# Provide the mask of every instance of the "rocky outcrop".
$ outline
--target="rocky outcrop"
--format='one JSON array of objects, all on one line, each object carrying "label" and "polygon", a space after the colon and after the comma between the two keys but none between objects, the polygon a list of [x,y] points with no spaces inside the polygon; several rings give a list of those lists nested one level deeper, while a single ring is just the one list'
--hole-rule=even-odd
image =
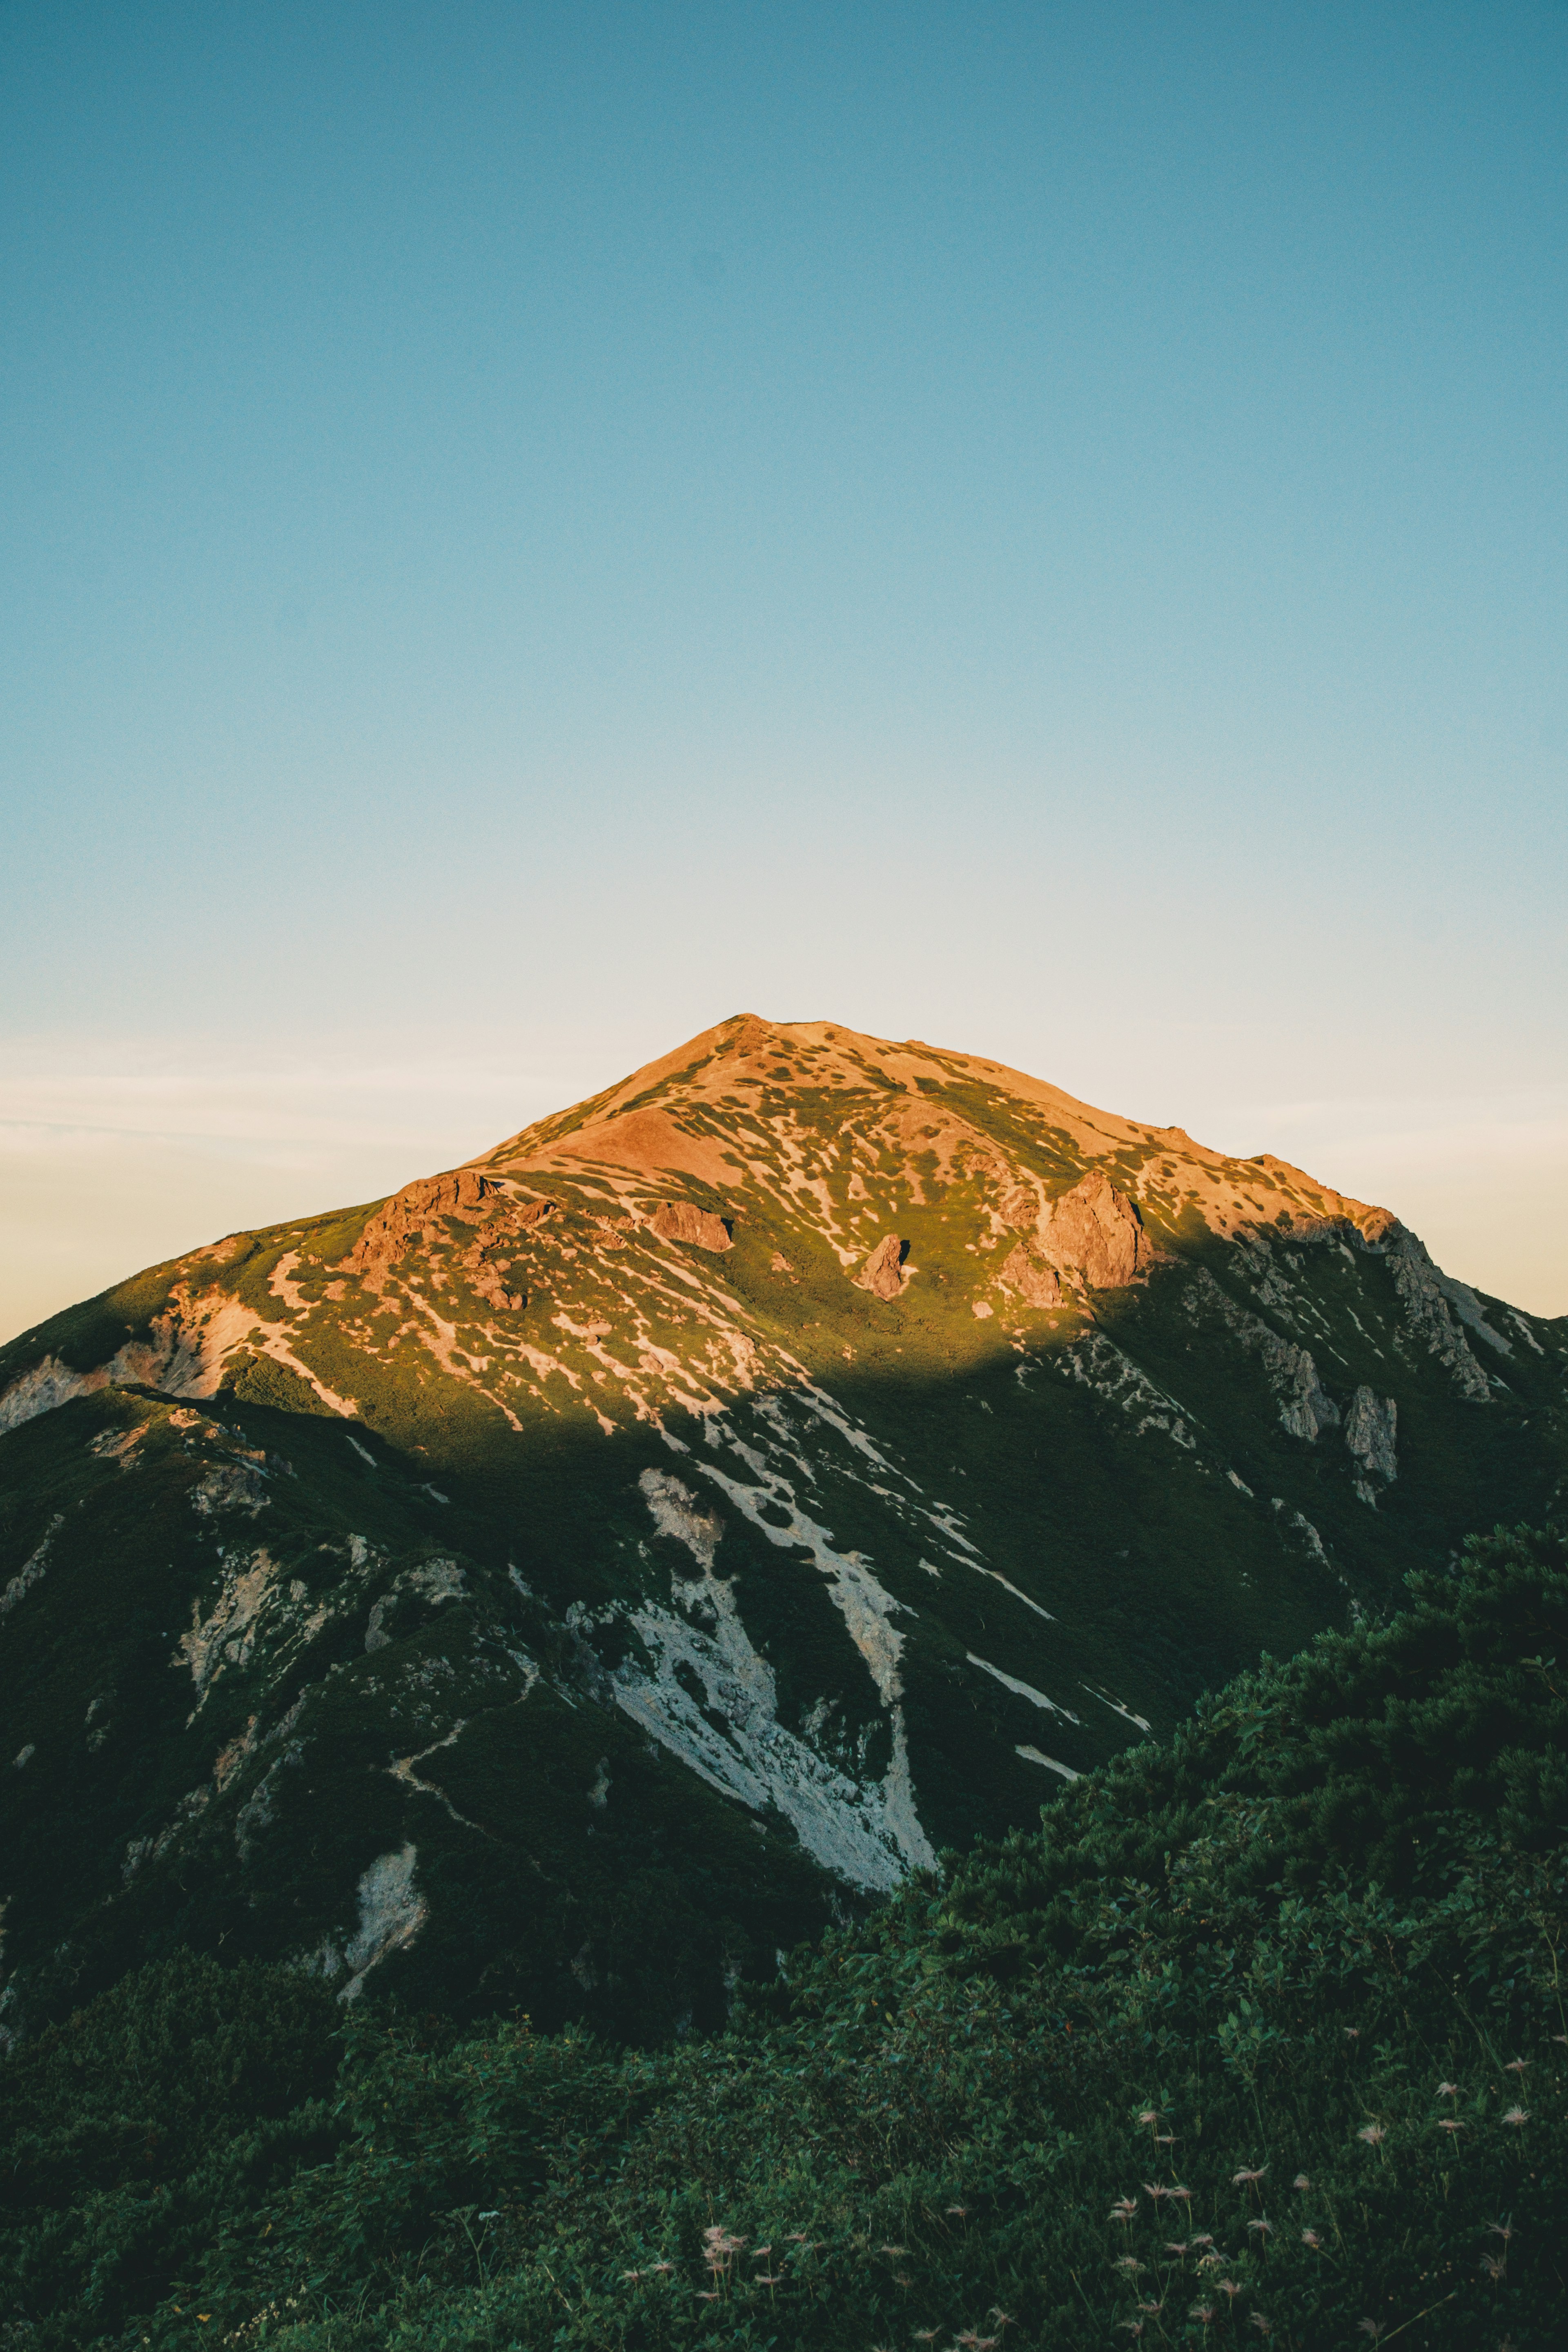
[{"label": "rocky outcrop", "polygon": [[1340,1410],[1321,1384],[1311,1351],[1281,1339],[1263,1319],[1235,1301],[1205,1268],[1200,1268],[1192,1279],[1188,1296],[1217,1309],[1226,1324],[1248,1353],[1258,1355],[1279,1403],[1279,1423],[1290,1434],[1313,1444],[1323,1430],[1340,1425]]},{"label": "rocky outcrop", "polygon": [[853,1278],[858,1286],[867,1289],[879,1298],[889,1300],[898,1297],[903,1287],[901,1266],[904,1245],[897,1234],[888,1234],[879,1240]]},{"label": "rocky outcrop", "polygon": [[406,1948],[417,1937],[428,1916],[428,1906],[416,1888],[415,1873],[418,1849],[407,1841],[401,1849],[379,1855],[362,1874],[358,1884],[359,1921],[355,1933],[343,1948],[342,1961],[353,1973],[337,1998],[345,2004],[358,1999],[366,1975],[391,1953]]},{"label": "rocky outcrop", "polygon": [[[1374,1472],[1392,1484],[1397,1475],[1395,1444],[1397,1407],[1394,1398],[1379,1399],[1369,1386],[1357,1387],[1345,1420],[1344,1433],[1346,1446],[1366,1474]],[[1373,1499],[1373,1490],[1358,1481],[1358,1490],[1367,1501]]]},{"label": "rocky outcrop", "polygon": [[469,1221],[485,1213],[484,1204],[496,1188],[474,1170],[463,1170],[414,1181],[384,1202],[367,1223],[354,1246],[340,1263],[341,1270],[374,1280],[403,1256],[426,1228],[437,1219],[457,1215]]},{"label": "rocky outcrop", "polygon": [[1418,1238],[1403,1226],[1394,1223],[1381,1244],[1409,1327],[1447,1369],[1460,1394],[1476,1402],[1490,1402],[1488,1377],[1472,1352],[1453,1306],[1506,1353],[1509,1346],[1484,1321],[1473,1292],[1443,1276]]},{"label": "rocky outcrop", "polygon": [[1044,1309],[1059,1304],[1062,1294],[1060,1276],[1055,1267],[1047,1265],[1025,1244],[1019,1243],[1000,1268],[999,1278],[1003,1285],[1014,1292],[1028,1306]]},{"label": "rocky outcrop", "polygon": [[90,1393],[108,1383],[109,1374],[105,1368],[84,1375],[47,1354],[43,1360],[15,1380],[0,1396],[0,1433],[5,1433],[80,1395]]},{"label": "rocky outcrop", "polygon": [[1099,1170],[1093,1170],[1076,1186],[1052,1202],[1039,1218],[1037,1229],[1042,1250],[1062,1269],[1079,1273],[1090,1288],[1107,1289],[1124,1286],[1147,1269],[1155,1255],[1132,1202]]},{"label": "rocky outcrop", "polygon": [[47,1569],[51,1543],[64,1523],[63,1514],[55,1513],[42,1540],[16,1574],[11,1578],[0,1593],[0,1618],[5,1617],[43,1577]]},{"label": "rocky outcrop", "polygon": [[1035,1190],[1027,1183],[1018,1182],[1004,1196],[999,1204],[999,1213],[1004,1223],[1016,1230],[1026,1233],[1034,1227],[1039,1215],[1040,1203]]},{"label": "rocky outcrop", "polygon": [[1313,1443],[1323,1430],[1340,1425],[1340,1410],[1322,1386],[1310,1350],[1281,1340],[1265,1327],[1258,1346],[1265,1367],[1280,1398],[1279,1420],[1288,1433]]},{"label": "rocky outcrop", "polygon": [[130,1338],[108,1361],[84,1372],[74,1370],[51,1353],[10,1383],[0,1397],[0,1434],[79,1397],[95,1394],[111,1382],[155,1387],[172,1394],[207,1394],[216,1385],[224,1353],[256,1318],[237,1302],[226,1299],[217,1306],[192,1310],[183,1292],[176,1290],[174,1309],[152,1319],[147,1339]]},{"label": "rocky outcrop", "polygon": [[684,1202],[660,1202],[649,1223],[651,1232],[661,1240],[675,1241],[719,1254],[732,1247],[732,1238],[724,1222],[715,1214]]},{"label": "rocky outcrop", "polygon": [[504,1312],[519,1312],[526,1304],[526,1293],[507,1279],[507,1247],[504,1243],[500,1248],[488,1244],[482,1234],[464,1253],[462,1262],[475,1293],[488,1304]]},{"label": "rocky outcrop", "polygon": [[221,1511],[244,1509],[253,1517],[270,1504],[258,1470],[248,1460],[213,1465],[191,1493],[191,1507],[203,1517]]}]

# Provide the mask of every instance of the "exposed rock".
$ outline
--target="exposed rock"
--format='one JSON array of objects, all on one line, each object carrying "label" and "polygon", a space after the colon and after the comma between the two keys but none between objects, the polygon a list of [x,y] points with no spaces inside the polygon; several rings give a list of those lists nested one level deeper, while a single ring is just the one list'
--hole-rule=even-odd
[{"label": "exposed rock", "polygon": [[1000,1268],[999,1279],[1028,1306],[1044,1309],[1059,1304],[1062,1296],[1060,1276],[1055,1267],[1047,1265],[1025,1244],[1019,1243]]},{"label": "exposed rock", "polygon": [[1283,1341],[1266,1328],[1258,1344],[1266,1368],[1277,1390],[1281,1391],[1279,1421],[1289,1433],[1313,1443],[1323,1429],[1340,1425],[1340,1411],[1321,1385],[1310,1350]]},{"label": "exposed rock", "polygon": [[1057,1359],[1058,1370],[1128,1416],[1136,1415],[1135,1433],[1142,1437],[1150,1428],[1163,1433],[1176,1444],[1192,1452],[1197,1443],[1175,1399],[1156,1385],[1135,1362],[1101,1332],[1090,1329]]},{"label": "exposed rock", "polygon": [[1151,1264],[1154,1255],[1131,1201],[1096,1169],[1070,1191],[1054,1200],[1037,1220],[1040,1245],[1060,1268],[1080,1272],[1091,1288],[1110,1288],[1126,1285]]},{"label": "exposed rock", "polygon": [[214,1761],[213,1777],[217,1790],[221,1793],[228,1780],[253,1748],[258,1718],[253,1713],[248,1718],[243,1730],[222,1748]]},{"label": "exposed rock", "polygon": [[651,1469],[643,1472],[638,1483],[658,1532],[688,1546],[704,1574],[711,1573],[717,1548],[723,1535],[723,1523],[716,1512],[702,1507],[689,1488],[671,1474]]},{"label": "exposed rock", "polygon": [[1033,1228],[1039,1214],[1039,1201],[1033,1187],[1020,1182],[1007,1192],[1000,1202],[999,1213],[1004,1222],[1014,1229],[1026,1232]]},{"label": "exposed rock", "polygon": [[496,1254],[477,1241],[464,1255],[463,1262],[476,1294],[489,1304],[507,1312],[520,1311],[526,1304],[526,1292],[513,1288],[504,1277],[501,1264],[497,1262]]},{"label": "exposed rock", "polygon": [[107,1383],[107,1373],[83,1375],[48,1354],[40,1362],[13,1381],[0,1397],[0,1433],[5,1432]]},{"label": "exposed rock", "polygon": [[386,1202],[369,1220],[352,1251],[340,1262],[342,1270],[374,1277],[398,1261],[432,1220],[458,1214],[468,1221],[484,1213],[483,1204],[496,1188],[474,1170],[461,1170],[412,1182]]},{"label": "exposed rock", "polygon": [[660,1202],[650,1222],[650,1230],[660,1239],[694,1245],[717,1254],[731,1248],[733,1239],[721,1217],[684,1202]]},{"label": "exposed rock", "polygon": [[258,1472],[248,1462],[213,1465],[191,1494],[192,1507],[204,1517],[226,1509],[247,1509],[252,1517],[269,1504]]},{"label": "exposed rock", "polygon": [[[179,1313],[165,1313],[152,1319],[149,1340],[129,1339],[106,1363],[81,1373],[51,1354],[11,1382],[0,1397],[0,1433],[79,1397],[95,1394],[111,1382],[163,1388],[168,1393],[198,1393],[209,1370],[215,1386],[216,1357],[234,1334],[226,1326],[212,1331],[210,1311],[208,1326],[187,1328]],[[250,1325],[256,1318],[233,1301],[233,1321]]]},{"label": "exposed rock", "polygon": [[1489,1323],[1478,1295],[1472,1287],[1435,1267],[1441,1288],[1460,1320],[1483,1338],[1502,1355],[1512,1355],[1511,1342]]},{"label": "exposed rock", "polygon": [[[1253,1294],[1261,1305],[1268,1307],[1288,1323],[1291,1321],[1297,1302],[1292,1285],[1284,1269],[1274,1262],[1274,1243],[1267,1234],[1244,1232],[1236,1237],[1235,1249],[1253,1278]],[[1290,1264],[1299,1265],[1300,1259],[1292,1255]]]},{"label": "exposed rock", "polygon": [[1356,1388],[1345,1422],[1344,1433],[1347,1448],[1367,1472],[1376,1471],[1391,1484],[1397,1475],[1395,1444],[1397,1407],[1394,1398],[1379,1399],[1368,1385]]},{"label": "exposed rock", "polygon": [[266,1549],[261,1548],[247,1563],[231,1560],[225,1565],[221,1590],[209,1614],[203,1620],[199,1602],[192,1601],[192,1628],[180,1638],[177,1655],[171,1663],[187,1664],[192,1675],[198,1712],[212,1685],[227,1664],[243,1668],[251,1658],[261,1618],[277,1606],[279,1569]]},{"label": "exposed rock", "polygon": [[55,1513],[43,1538],[31,1556],[0,1592],[0,1619],[8,1614],[45,1574],[51,1543],[64,1522],[63,1515]]},{"label": "exposed rock", "polygon": [[853,1278],[857,1286],[867,1289],[879,1298],[889,1300],[900,1295],[903,1285],[900,1268],[905,1245],[897,1234],[889,1234],[882,1237],[867,1257],[858,1272]]},{"label": "exposed rock", "polygon": [[[134,1450],[146,1434],[146,1424],[140,1424],[127,1431],[110,1430],[102,1433],[90,1443],[89,1450],[100,1458],[117,1461],[122,1472],[134,1466]],[[171,1425],[180,1425],[179,1415],[171,1415]],[[194,1423],[197,1417],[193,1415],[189,1417]]]},{"label": "exposed rock", "polygon": [[[1450,1306],[1450,1297],[1466,1286],[1452,1284],[1433,1263],[1423,1243],[1405,1226],[1395,1223],[1390,1226],[1381,1245],[1410,1328],[1447,1368],[1460,1393],[1475,1402],[1490,1402],[1488,1377],[1476,1359]],[[1479,1325],[1496,1345],[1507,1346],[1483,1322],[1473,1293],[1465,1292]]]},{"label": "exposed rock", "polygon": [[1279,1422],[1289,1433],[1312,1443],[1324,1429],[1340,1425],[1340,1409],[1322,1386],[1311,1351],[1281,1339],[1263,1319],[1235,1301],[1205,1267],[1194,1275],[1189,1290],[1189,1307],[1194,1297],[1215,1307],[1247,1352],[1258,1354],[1279,1402]]},{"label": "exposed rock", "polygon": [[357,1889],[360,1916],[356,1932],[344,1948],[342,1958],[353,1973],[338,1999],[350,2003],[360,1996],[364,1976],[392,1952],[405,1948],[414,1940],[428,1916],[428,1906],[414,1884],[417,1848],[409,1841],[398,1851],[380,1854],[362,1874]]}]

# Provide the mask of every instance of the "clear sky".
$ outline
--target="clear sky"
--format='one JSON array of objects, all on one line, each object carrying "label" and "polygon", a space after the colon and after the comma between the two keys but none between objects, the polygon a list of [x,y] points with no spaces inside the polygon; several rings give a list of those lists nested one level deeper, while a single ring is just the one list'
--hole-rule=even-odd
[{"label": "clear sky", "polygon": [[879,5],[480,5],[8,3],[0,12],[0,1332],[229,1227],[366,1196],[462,1157],[734,1010],[839,1021],[996,1055],[1105,1104],[1245,1151],[1272,1149],[1405,1215],[1452,1270],[1540,1311],[1568,1311],[1565,988],[1568,12],[1560,0]]}]

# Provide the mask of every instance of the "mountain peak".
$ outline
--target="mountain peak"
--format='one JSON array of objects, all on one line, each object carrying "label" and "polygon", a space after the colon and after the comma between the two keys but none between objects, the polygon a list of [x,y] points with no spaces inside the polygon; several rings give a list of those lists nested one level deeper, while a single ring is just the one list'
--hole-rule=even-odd
[{"label": "mountain peak", "polygon": [[[1212,1230],[1226,1234],[1258,1221],[1299,1232],[1342,1222],[1373,1239],[1395,1223],[1390,1212],[1344,1195],[1270,1153],[1243,1160],[1194,1143],[1184,1129],[1140,1122],[1089,1105],[1058,1087],[992,1059],[911,1040],[890,1041],[829,1021],[775,1023],[744,1013],[709,1028],[584,1104],[535,1123],[468,1163],[493,1171],[584,1168],[689,1176],[719,1190],[773,1189],[786,1161],[795,1194],[825,1185],[854,1138],[877,1155],[883,1182],[921,1194],[918,1166],[934,1156],[944,1171],[965,1150],[993,1168],[1004,1190],[1027,1180],[1022,1161],[997,1149],[992,1128],[1000,1114],[1026,1153],[1031,1141],[1066,1151],[1082,1166],[1101,1163],[1133,1192],[1178,1198]],[[842,1253],[851,1245],[826,1220],[825,1231]]]},{"label": "mountain peak", "polygon": [[[0,1637],[7,1645],[0,1752],[37,1759],[2,1778],[18,1862],[6,1948],[38,2000],[70,1952],[153,1935],[176,1894],[195,1937],[299,1958],[352,1991],[375,1966],[408,1988],[627,2029],[721,2010],[727,1951],[761,1964],[850,1892],[886,1888],[951,1844],[1035,1817],[1041,1798],[1247,1663],[1397,1593],[1402,1575],[1480,1526],[1544,1512],[1561,1471],[1559,1338],[1447,1278],[1398,1221],[1268,1154],[1246,1161],[1088,1103],[984,1055],[742,1013],[473,1160],[374,1202],[235,1236],[134,1277],[0,1351]],[[683,1958],[629,1956],[617,1906],[653,1870]],[[58,1884],[52,1857],[89,1817],[107,1842],[85,1876]]]}]

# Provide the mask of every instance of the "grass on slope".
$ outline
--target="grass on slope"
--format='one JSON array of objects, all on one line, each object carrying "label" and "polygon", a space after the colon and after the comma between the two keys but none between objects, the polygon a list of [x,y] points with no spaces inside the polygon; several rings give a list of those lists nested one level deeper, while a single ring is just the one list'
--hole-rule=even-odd
[{"label": "grass on slope", "polygon": [[[358,2352],[358,2347],[812,2347],[1235,2344],[1516,2347],[1554,2343],[1567,2286],[1568,2021],[1559,1979],[1568,1936],[1568,1558],[1558,1536],[1522,1532],[1472,1542],[1455,1577],[1415,1579],[1409,1606],[1390,1625],[1325,1638],[1285,1667],[1266,1664],[1205,1703],[1170,1742],[1133,1750],[1063,1793],[1040,1826],[955,1863],[947,1885],[914,1885],[868,1921],[805,1953],[727,2036],[653,2057],[535,2037],[524,2020],[461,2042],[431,2022],[357,2019],[349,2032],[331,2115],[251,2124],[220,2095],[211,2145],[160,2139],[174,2073],[126,2069],[139,2005],[164,1997],[157,1970],[24,2051],[1,2074],[8,2209],[0,2282],[28,2343],[200,2343]],[[146,2120],[145,2169],[39,2168],[29,2159],[41,2110],[67,2137],[86,2127],[93,2095],[78,2084],[125,2081],[119,2110]],[[130,2320],[137,2279],[121,2247],[138,2196],[155,2236],[161,2199],[181,2225],[164,2233],[181,2283],[151,2316]]]}]

